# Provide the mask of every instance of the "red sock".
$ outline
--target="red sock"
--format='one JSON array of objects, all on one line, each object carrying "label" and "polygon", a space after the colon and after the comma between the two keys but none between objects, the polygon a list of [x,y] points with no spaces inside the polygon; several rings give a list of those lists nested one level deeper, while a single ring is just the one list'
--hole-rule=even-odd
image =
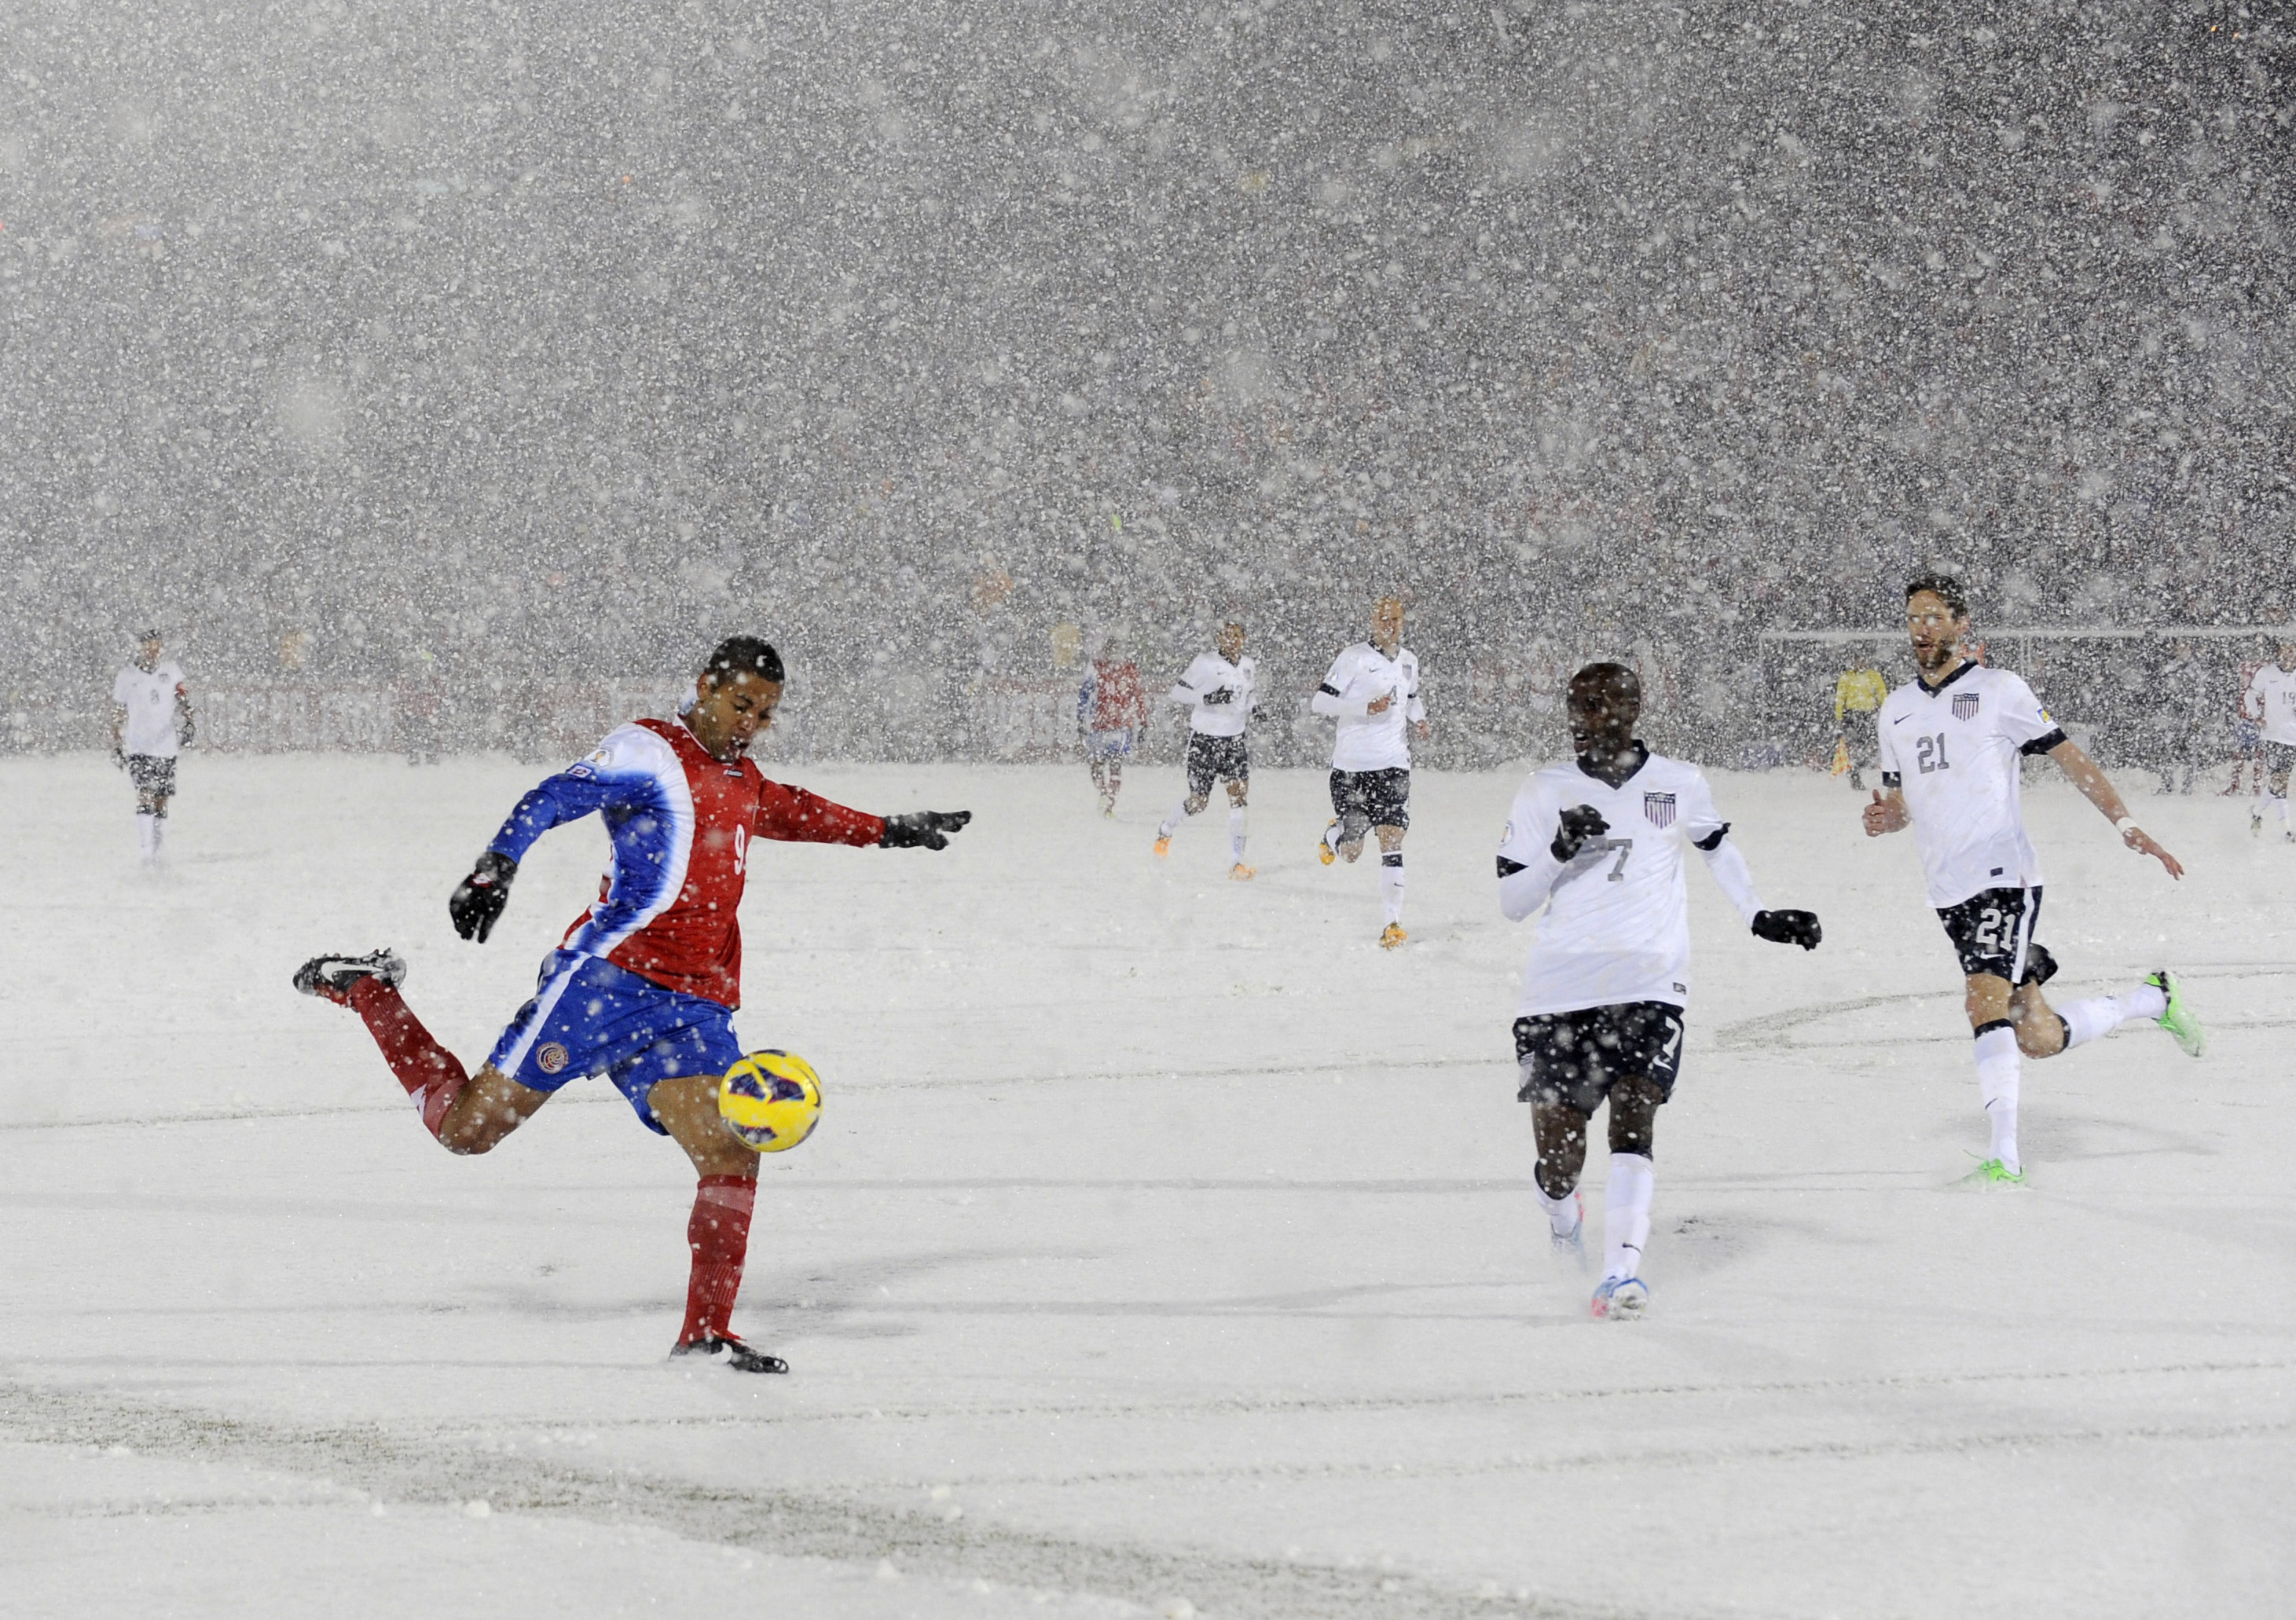
[{"label": "red sock", "polygon": [[679,1342],[691,1343],[712,1338],[730,1338],[729,1317],[740,1289],[756,1194],[756,1181],[748,1177],[721,1174],[701,1177],[687,1233],[693,1257],[687,1308]]},{"label": "red sock", "polygon": [[467,1070],[453,1054],[439,1045],[406,1004],[397,990],[371,975],[356,980],[349,993],[350,1003],[362,1018],[400,1084],[415,1101],[426,1129],[436,1138],[446,1114],[468,1084]]}]

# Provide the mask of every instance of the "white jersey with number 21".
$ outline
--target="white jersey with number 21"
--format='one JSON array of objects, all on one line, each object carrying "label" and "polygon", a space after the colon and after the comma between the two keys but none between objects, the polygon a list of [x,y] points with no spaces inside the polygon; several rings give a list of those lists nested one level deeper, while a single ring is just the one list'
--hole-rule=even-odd
[{"label": "white jersey with number 21", "polygon": [[2014,674],[1969,662],[1934,688],[1919,678],[1892,692],[1880,711],[1878,749],[1884,784],[1901,790],[1924,867],[1930,904],[1938,908],[1951,907],[1987,889],[2031,888],[2042,883],[2039,862],[2021,821],[2020,757],[2043,753],[2068,740],[2025,682]]}]

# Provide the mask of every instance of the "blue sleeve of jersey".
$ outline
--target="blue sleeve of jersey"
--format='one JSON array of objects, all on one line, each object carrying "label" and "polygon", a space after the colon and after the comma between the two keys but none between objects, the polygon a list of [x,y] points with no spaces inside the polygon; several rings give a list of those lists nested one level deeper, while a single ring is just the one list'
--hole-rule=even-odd
[{"label": "blue sleeve of jersey", "polygon": [[611,778],[602,776],[586,761],[548,778],[524,795],[488,847],[515,861],[521,861],[534,842],[552,828],[588,815],[626,797]]}]

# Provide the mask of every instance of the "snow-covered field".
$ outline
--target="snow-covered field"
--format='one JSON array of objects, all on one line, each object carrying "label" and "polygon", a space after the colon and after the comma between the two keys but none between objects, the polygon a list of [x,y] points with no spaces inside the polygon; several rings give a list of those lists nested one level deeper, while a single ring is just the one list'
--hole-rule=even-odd
[{"label": "snow-covered field", "polygon": [[2174,887],[2054,781],[2030,796],[2064,988],[2124,987],[2160,961],[2185,966],[2216,1043],[2194,1064],[2147,1027],[2026,1071],[2026,1190],[1958,1185],[1983,1137],[1951,956],[1922,897],[1911,840],[1865,841],[1845,787],[1804,775],[1717,778],[1767,901],[1818,909],[1829,938],[1814,956],[1746,938],[1702,872],[1692,875],[1699,968],[1683,1086],[1660,1119],[1650,1321],[1598,1325],[1547,1259],[1507,1036],[1523,933],[1496,915],[1490,862],[1513,775],[1421,776],[1404,952],[1380,953],[1374,867],[1319,868],[1320,777],[1272,773],[1257,783],[1254,884],[1228,884],[1217,810],[1149,858],[1174,774],[1137,772],[1116,823],[1095,818],[1082,768],[820,767],[791,775],[867,808],[972,806],[979,817],[950,854],[774,847],[752,856],[744,1040],[802,1051],[824,1073],[830,1110],[812,1143],[767,1166],[739,1328],[792,1362],[784,1380],[672,1368],[692,1174],[601,1082],[574,1086],[489,1158],[454,1159],[425,1137],[355,1018],[289,990],[306,953],[393,944],[413,961],[408,999],[459,1051],[480,1058],[594,882],[604,843],[594,823],[545,841],[488,947],[450,936],[444,896],[534,771],[504,762],[190,758],[167,872],[136,871],[127,787],[100,758],[0,761],[0,1615],[774,1614],[800,1616],[2284,1615],[2296,1559],[2286,1505],[2296,1467],[2296,1132],[2288,1117],[2296,847],[2249,839],[2243,806],[2217,798],[2135,801],[2193,874]]}]

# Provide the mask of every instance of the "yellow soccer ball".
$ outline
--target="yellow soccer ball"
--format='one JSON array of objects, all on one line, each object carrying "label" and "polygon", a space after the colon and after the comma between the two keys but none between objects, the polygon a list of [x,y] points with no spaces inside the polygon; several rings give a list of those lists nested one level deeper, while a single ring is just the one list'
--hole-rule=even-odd
[{"label": "yellow soccer ball", "polygon": [[818,1077],[804,1059],[781,1051],[765,1050],[748,1054],[722,1077],[718,1091],[718,1111],[729,1133],[759,1153],[783,1151],[805,1141],[818,1122],[822,1105]]}]

